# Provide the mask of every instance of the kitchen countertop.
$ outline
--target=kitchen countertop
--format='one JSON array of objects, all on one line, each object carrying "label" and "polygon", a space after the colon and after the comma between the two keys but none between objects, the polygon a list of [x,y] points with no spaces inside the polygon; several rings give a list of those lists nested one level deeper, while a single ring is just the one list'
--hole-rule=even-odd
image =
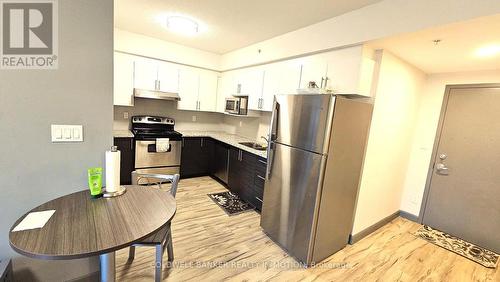
[{"label": "kitchen countertop", "polygon": [[133,138],[134,136],[130,130],[113,130],[113,137],[118,138]]},{"label": "kitchen countertop", "polygon": [[255,142],[255,141],[245,137],[220,131],[205,131],[183,130],[177,130],[185,137],[209,137],[237,148],[251,153],[263,158],[267,158],[267,153],[265,150],[263,151],[256,150],[246,146],[239,144],[239,142]]}]

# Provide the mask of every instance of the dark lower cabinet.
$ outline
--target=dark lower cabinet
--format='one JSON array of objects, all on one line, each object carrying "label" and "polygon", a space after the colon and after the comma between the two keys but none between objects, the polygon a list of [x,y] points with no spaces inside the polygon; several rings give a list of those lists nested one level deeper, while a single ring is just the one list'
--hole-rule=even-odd
[{"label": "dark lower cabinet", "polygon": [[263,196],[265,181],[267,164],[267,160],[265,158],[257,157],[256,166],[255,164],[254,185],[254,205],[260,212],[262,207]]},{"label": "dark lower cabinet", "polygon": [[230,152],[229,169],[229,180],[228,185],[230,190],[240,196],[244,200],[254,206],[258,210],[260,211],[262,207],[262,201],[265,178],[266,162],[264,158],[260,158],[253,154],[236,148],[231,148]]},{"label": "dark lower cabinet", "polygon": [[183,178],[210,175],[216,178],[227,186],[230,191],[238,195],[244,200],[252,205],[259,211],[261,211],[267,162],[266,159],[248,152],[209,138],[195,137],[184,137],[183,142],[181,161],[181,177]]},{"label": "dark lower cabinet", "polygon": [[210,163],[213,158],[214,150],[214,143],[213,139],[209,138],[201,137],[184,137],[183,141],[181,157],[181,164],[180,173],[182,178],[186,178],[206,175],[210,175]]},{"label": "dark lower cabinet", "polygon": [[131,174],[134,169],[135,164],[134,146],[134,142],[133,138],[129,138],[116,137],[114,140],[114,145],[117,146],[121,154],[120,171],[120,183],[123,185],[131,185]]},{"label": "dark lower cabinet", "polygon": [[214,141],[214,157],[211,163],[211,175],[215,177],[220,181],[227,185],[228,184],[229,170],[229,164],[230,148],[232,147],[222,142]]}]

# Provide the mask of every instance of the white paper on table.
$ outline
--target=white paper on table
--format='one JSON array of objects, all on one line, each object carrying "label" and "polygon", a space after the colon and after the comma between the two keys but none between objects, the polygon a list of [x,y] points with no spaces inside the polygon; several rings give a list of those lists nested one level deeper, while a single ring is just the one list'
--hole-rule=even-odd
[{"label": "white paper on table", "polygon": [[27,230],[31,229],[42,228],[55,212],[55,210],[46,210],[48,211],[33,212],[29,213],[12,231],[13,232]]}]

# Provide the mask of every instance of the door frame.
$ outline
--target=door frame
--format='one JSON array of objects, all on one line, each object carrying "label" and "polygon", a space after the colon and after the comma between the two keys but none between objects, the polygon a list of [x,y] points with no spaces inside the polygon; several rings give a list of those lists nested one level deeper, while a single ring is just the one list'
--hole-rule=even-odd
[{"label": "door frame", "polygon": [[419,213],[418,220],[419,224],[423,224],[424,217],[430,192],[430,187],[434,170],[434,166],[437,156],[438,144],[439,146],[442,131],[450,94],[451,90],[455,89],[482,88],[500,88],[500,83],[483,83],[481,84],[452,84],[446,85],[443,99],[441,109],[438,125],[435,136],[433,148],[428,170],[425,186]]}]

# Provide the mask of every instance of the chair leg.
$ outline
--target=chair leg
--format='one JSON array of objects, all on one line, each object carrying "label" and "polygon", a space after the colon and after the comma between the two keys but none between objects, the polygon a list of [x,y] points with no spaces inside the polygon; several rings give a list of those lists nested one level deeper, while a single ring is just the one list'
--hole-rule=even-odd
[{"label": "chair leg", "polygon": [[156,245],[156,254],[155,273],[155,282],[159,282],[161,281],[162,269],[162,263],[163,249],[162,244],[158,244],[160,245]]},{"label": "chair leg", "polygon": [[128,260],[134,260],[135,256],[135,246],[130,246],[129,251],[129,256]]},{"label": "chair leg", "polygon": [[173,243],[172,239],[171,232],[169,232],[167,242],[168,242],[166,247],[167,249],[168,261],[171,262],[174,260],[173,245]]}]

